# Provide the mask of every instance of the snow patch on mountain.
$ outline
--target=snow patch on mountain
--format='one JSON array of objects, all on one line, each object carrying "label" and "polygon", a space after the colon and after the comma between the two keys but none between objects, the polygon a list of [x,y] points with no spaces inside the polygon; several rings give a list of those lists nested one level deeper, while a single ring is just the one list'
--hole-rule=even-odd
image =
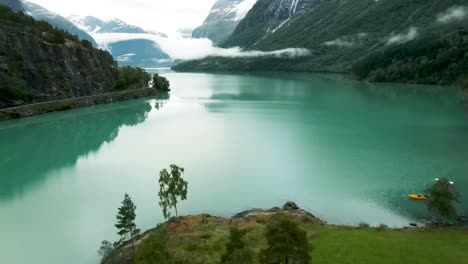
[{"label": "snow patch on mountain", "polygon": [[258,0],[245,0],[239,4],[232,10],[236,12],[235,13],[234,21],[239,21],[243,19],[249,11],[250,11],[257,1]]}]

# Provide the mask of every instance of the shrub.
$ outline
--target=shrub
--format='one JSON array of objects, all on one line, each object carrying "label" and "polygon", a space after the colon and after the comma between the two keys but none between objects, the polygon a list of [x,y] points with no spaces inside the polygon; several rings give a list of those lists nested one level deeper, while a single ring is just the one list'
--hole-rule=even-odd
[{"label": "shrub", "polygon": [[172,256],[168,253],[166,245],[167,237],[166,230],[160,229],[152,234],[139,245],[136,255],[135,259],[135,263],[140,264],[151,264],[155,263],[162,264],[167,264],[172,263]]},{"label": "shrub", "polygon": [[360,228],[364,228],[362,229],[366,228],[370,228],[369,224],[365,223],[361,223],[357,226]]},{"label": "shrub", "polygon": [[248,264],[253,263],[254,255],[252,251],[248,248],[243,240],[244,236],[245,236],[246,232],[245,230],[240,230],[233,226],[230,230],[230,235],[229,240],[226,244],[226,249],[224,253],[221,258],[221,263],[226,264]]},{"label": "shrub", "polygon": [[267,225],[267,231],[266,236],[268,247],[264,249],[260,252],[260,263],[265,264],[284,264],[293,263],[310,264],[311,260],[310,251],[312,248],[307,238],[306,232],[298,227],[297,223],[292,221],[282,214],[275,214]]},{"label": "shrub", "polygon": [[456,189],[454,185],[446,178],[438,179],[433,185],[427,187],[426,192],[428,194],[429,198],[426,204],[429,210],[434,213],[439,217],[445,220],[450,219],[456,217],[456,210],[453,202],[460,202],[460,193]]}]

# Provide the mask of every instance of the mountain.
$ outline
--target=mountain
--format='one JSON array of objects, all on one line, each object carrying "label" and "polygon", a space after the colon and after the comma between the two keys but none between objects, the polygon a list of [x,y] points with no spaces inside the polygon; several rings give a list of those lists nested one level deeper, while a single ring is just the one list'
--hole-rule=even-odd
[{"label": "mountain", "polygon": [[137,66],[146,68],[159,67],[167,67],[172,65],[172,61],[169,56],[160,49],[158,44],[150,40],[142,39],[132,39],[128,40],[120,41],[108,44],[108,48],[109,50],[119,63],[121,65],[126,65]]},{"label": "mountain", "polygon": [[[95,17],[89,16],[82,17],[78,16],[70,16],[69,20],[73,22],[76,26],[93,36],[100,36],[98,39],[99,44],[109,50],[114,58],[118,61],[120,65],[127,65],[143,67],[147,68],[171,66],[172,62],[167,54],[162,51],[158,43],[147,39],[141,39],[142,37],[136,34],[148,34],[160,37],[167,37],[165,34],[153,31],[146,31],[137,26],[130,25],[119,19],[115,18],[105,21]],[[121,34],[125,40],[113,41],[111,42],[107,40],[106,35],[116,35]]]},{"label": "mountain", "polygon": [[0,108],[5,107],[19,105],[29,102],[36,102],[98,94],[108,92],[113,89],[118,77],[118,71],[117,64],[108,52],[95,49],[86,41],[81,41],[75,36],[61,30],[56,29],[47,23],[35,20],[30,16],[20,13],[13,13],[8,7],[0,7]]},{"label": "mountain", "polygon": [[45,21],[53,26],[66,31],[72,34],[76,35],[81,39],[90,41],[93,45],[93,46],[97,47],[97,44],[93,38],[89,34],[84,31],[80,29],[71,22],[64,17],[52,12],[37,4],[33,3],[29,1],[23,1],[23,4],[27,13],[37,20]]},{"label": "mountain", "polygon": [[95,17],[89,16],[83,17],[74,15],[67,18],[81,29],[92,34],[103,33],[146,33],[146,31],[141,28],[136,26],[130,25],[119,19],[114,18],[106,21],[100,19]]},{"label": "mountain", "polygon": [[[394,52],[384,53],[390,49],[399,49],[403,53],[407,44],[423,39],[436,42],[433,36],[445,43],[454,43],[454,41],[466,41],[465,37],[455,37],[468,31],[468,9],[466,0],[391,0],[274,0],[259,0],[238,25],[232,34],[221,46],[226,47],[239,46],[245,50],[259,50],[268,51],[294,47],[310,49],[311,53],[310,57],[287,60],[267,58],[263,59],[242,59],[210,58],[178,65],[175,70],[211,70],[220,69],[220,60],[224,66],[222,70],[269,70],[350,72],[353,66],[374,54],[398,54]],[[457,57],[459,53],[445,53],[442,48],[437,50],[447,56],[449,61],[459,61],[461,67],[464,63]],[[432,78],[414,78],[400,81],[423,82]],[[435,83],[450,83],[450,78],[444,77]],[[455,79],[462,79],[466,71],[461,71]],[[273,64],[267,65],[266,60]],[[430,56],[438,56],[438,53]]]},{"label": "mountain", "polygon": [[14,12],[25,12],[24,7],[21,2],[20,0],[0,0],[0,5],[7,6],[11,8]]},{"label": "mountain", "polygon": [[256,1],[257,0],[218,0],[213,6],[208,16],[202,25],[194,29],[192,33],[192,38],[207,38],[211,40],[216,44],[219,44],[228,38]]}]

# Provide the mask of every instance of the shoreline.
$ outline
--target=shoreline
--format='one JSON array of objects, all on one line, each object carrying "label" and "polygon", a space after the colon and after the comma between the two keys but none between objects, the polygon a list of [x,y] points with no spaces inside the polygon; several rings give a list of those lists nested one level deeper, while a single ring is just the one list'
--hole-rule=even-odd
[{"label": "shoreline", "polygon": [[0,122],[15,119],[35,116],[55,112],[68,110],[115,102],[135,99],[154,96],[164,92],[153,88],[143,88],[139,89],[135,89],[110,93],[88,96],[64,99],[37,103],[7,108],[0,109]]}]

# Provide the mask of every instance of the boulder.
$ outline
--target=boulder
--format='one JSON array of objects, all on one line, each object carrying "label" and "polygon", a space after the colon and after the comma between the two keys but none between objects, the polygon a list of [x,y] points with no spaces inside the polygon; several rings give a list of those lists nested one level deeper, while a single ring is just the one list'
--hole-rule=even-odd
[{"label": "boulder", "polygon": [[294,211],[301,209],[296,205],[297,204],[291,201],[287,201],[283,206],[283,210]]}]

